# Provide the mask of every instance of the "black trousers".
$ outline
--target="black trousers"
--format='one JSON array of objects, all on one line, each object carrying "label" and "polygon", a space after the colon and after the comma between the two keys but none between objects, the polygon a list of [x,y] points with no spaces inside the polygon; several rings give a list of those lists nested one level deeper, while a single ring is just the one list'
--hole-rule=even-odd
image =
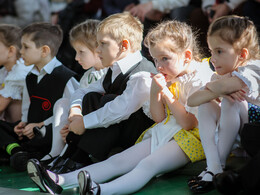
[{"label": "black trousers", "polygon": [[50,125],[46,126],[46,133],[44,137],[35,136],[32,140],[31,138],[31,140],[24,136],[22,140],[19,140],[17,135],[14,131],[14,127],[21,121],[14,122],[16,123],[11,123],[4,121],[0,121],[0,147],[5,149],[7,145],[14,143],[19,143],[23,149],[24,150],[28,152],[38,152],[42,153],[42,155],[48,154],[51,148],[52,140],[52,125]]},{"label": "black trousers", "polygon": [[249,124],[246,124],[241,132],[241,142],[248,154],[252,156],[252,158],[241,170],[239,176],[243,189],[249,194],[256,194],[256,192],[260,193],[260,188],[259,190],[260,182],[260,122],[256,123]]},{"label": "black trousers", "polygon": [[[88,154],[90,154],[98,160],[102,160],[106,159],[109,153],[113,148],[117,147],[121,147],[125,149],[133,145],[142,132],[149,127],[155,122],[150,119],[143,113],[142,109],[140,109],[132,114],[128,119],[112,125],[106,128],[87,129],[83,135],[77,136],[70,133],[67,137],[67,143],[75,144],[77,141],[77,147],[81,150]],[[114,99],[117,96],[113,94],[108,94],[104,96],[100,94],[94,92],[86,95],[83,100],[83,115],[87,114],[101,107],[106,103]]]}]

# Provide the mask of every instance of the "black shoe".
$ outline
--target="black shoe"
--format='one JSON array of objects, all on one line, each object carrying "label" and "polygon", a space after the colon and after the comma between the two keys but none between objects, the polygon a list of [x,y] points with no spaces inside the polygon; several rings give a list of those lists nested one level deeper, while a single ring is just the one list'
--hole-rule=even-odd
[{"label": "black shoe", "polygon": [[[214,186],[213,181],[207,181],[201,180],[199,181],[190,187],[190,189],[193,193],[198,194],[202,193],[206,193],[214,189]],[[208,174],[212,175],[213,178],[214,176],[214,174],[212,172],[208,171],[204,174]]]},{"label": "black shoe", "polygon": [[232,171],[228,171],[221,173],[214,176],[213,178],[213,182],[215,187],[220,193],[225,194],[234,194],[234,195],[241,191],[242,189],[241,185],[238,178],[239,177],[238,173],[236,173]]},{"label": "black shoe", "polygon": [[65,159],[63,157],[59,156],[57,157],[53,160],[51,165],[49,166],[48,170],[49,170],[55,173],[60,169],[62,169],[60,168],[64,165]]},{"label": "black shoe", "polygon": [[92,181],[89,173],[88,172],[83,170],[79,172],[78,177],[79,189],[80,195],[100,195],[100,191],[101,192],[99,184],[95,183],[97,185],[94,187],[92,187]]},{"label": "black shoe", "polygon": [[20,151],[14,154],[10,157],[10,166],[18,171],[25,171],[26,169],[27,161],[29,160],[30,156],[28,152],[24,151]]},{"label": "black shoe", "polygon": [[57,184],[58,182],[59,177],[56,175],[56,181],[53,181],[48,174],[46,169],[42,166],[41,166],[40,162],[36,159],[30,159],[27,164],[27,171],[29,176],[40,189],[44,192],[48,192],[51,194],[60,194],[62,191],[62,187]]},{"label": "black shoe", "polygon": [[60,174],[71,172],[77,170],[86,166],[85,164],[76,162],[72,160],[69,158],[67,158],[64,162],[60,169],[55,173]]},{"label": "black shoe", "polygon": [[187,182],[188,186],[190,187],[198,183],[202,178],[201,176],[194,176],[190,178]]}]

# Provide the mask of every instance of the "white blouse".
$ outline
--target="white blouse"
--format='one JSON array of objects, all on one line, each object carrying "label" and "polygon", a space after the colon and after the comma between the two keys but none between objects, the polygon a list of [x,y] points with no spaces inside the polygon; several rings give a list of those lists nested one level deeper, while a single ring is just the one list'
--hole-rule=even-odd
[{"label": "white blouse", "polygon": [[5,67],[1,68],[0,71],[0,84],[2,89],[0,89],[0,95],[6,98],[10,98],[9,97],[16,100],[22,100],[22,96],[23,90],[25,83],[25,78],[28,73],[32,68],[32,66],[26,66],[24,65],[24,61],[21,59],[20,58],[12,68],[12,70],[8,72]]}]

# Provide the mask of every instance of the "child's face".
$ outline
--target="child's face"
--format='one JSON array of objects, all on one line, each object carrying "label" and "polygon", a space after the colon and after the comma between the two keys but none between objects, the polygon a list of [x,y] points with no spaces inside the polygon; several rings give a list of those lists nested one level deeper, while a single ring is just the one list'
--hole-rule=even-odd
[{"label": "child's face", "polygon": [[97,39],[98,45],[97,52],[101,60],[102,64],[104,67],[108,67],[112,65],[115,62],[119,60],[120,60],[121,52],[119,44],[113,39],[109,35],[98,32],[97,35]]},{"label": "child's face", "polygon": [[22,47],[20,51],[21,55],[21,56],[24,60],[25,65],[30,65],[34,64],[36,65],[40,63],[42,58],[41,57],[42,53],[42,49],[40,46],[38,49],[33,41],[31,41],[31,36],[29,35],[23,35],[21,41]]},{"label": "child's face", "polygon": [[1,53],[0,58],[0,65],[5,65],[7,63],[8,59],[8,55],[9,51],[8,53],[9,48],[7,47],[0,41],[0,55]]},{"label": "child's face", "polygon": [[160,44],[156,44],[155,46],[149,48],[150,53],[154,60],[157,70],[165,76],[166,82],[170,82],[172,81],[179,76],[182,75],[185,70],[183,64],[185,62],[180,61],[178,55],[168,49],[169,47],[169,43],[166,39],[165,41],[160,42]]},{"label": "child's face", "polygon": [[223,75],[231,72],[235,70],[236,69],[239,62],[238,59],[239,55],[237,53],[234,49],[232,45],[224,41],[218,36],[216,35],[215,37],[214,35],[208,37],[208,42],[209,48],[211,51],[211,61],[214,67],[216,72],[220,75]]},{"label": "child's face", "polygon": [[98,66],[97,65],[97,64],[101,64],[100,58],[99,58],[97,53],[95,52],[93,53],[86,45],[81,43],[82,42],[77,41],[73,43],[72,44],[72,45],[76,52],[75,60],[86,70],[92,67]]}]

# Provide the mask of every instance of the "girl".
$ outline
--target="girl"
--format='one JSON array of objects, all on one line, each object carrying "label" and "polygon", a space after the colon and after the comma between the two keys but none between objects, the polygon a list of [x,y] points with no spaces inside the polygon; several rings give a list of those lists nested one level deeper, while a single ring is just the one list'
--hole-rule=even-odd
[{"label": "girl", "polygon": [[[53,193],[61,191],[61,187],[68,188],[77,186],[77,174],[78,177],[81,194],[92,193],[97,194],[101,192],[101,194],[130,194],[139,190],[151,179],[157,175],[177,169],[185,165],[191,161],[194,162],[203,159],[204,155],[198,134],[197,123],[197,109],[188,107],[186,101],[189,95],[209,81],[212,71],[206,63],[201,63],[195,37],[192,32],[192,29],[187,24],[176,21],[169,21],[159,25],[147,35],[145,41],[156,64],[159,74],[153,76],[152,83],[150,106],[151,114],[156,124],[145,133],[141,142],[122,152],[113,156],[106,160],[66,174],[58,175],[44,169],[40,165],[37,161],[33,159],[28,162],[28,172],[32,179],[43,190]],[[104,182],[121,175],[123,176],[104,184]],[[50,185],[43,182],[43,178],[47,180]],[[93,179],[96,182],[91,182],[90,175]],[[33,177],[34,174],[40,177]]]},{"label": "girl", "polygon": [[18,27],[13,25],[1,24],[0,27],[0,54],[1,52],[0,61],[0,65],[4,65],[0,70],[0,119],[5,121],[14,123],[21,120],[21,103],[23,87],[24,87],[25,78],[31,67],[26,67],[24,64],[22,59],[20,59],[20,52],[19,54],[20,47],[21,29]]},{"label": "girl", "polygon": [[[97,45],[96,38],[96,30],[98,25],[100,21],[92,19],[89,19],[73,27],[70,32],[70,42],[76,52],[75,58],[78,62],[86,71],[82,77],[80,81],[80,87],[83,88],[88,87],[88,85],[98,80],[106,71],[102,65],[101,61],[96,52]],[[54,114],[55,112],[54,125],[52,145],[52,148],[49,154],[41,160],[46,160],[59,155],[63,148],[66,141],[66,137],[69,132],[68,125],[68,116],[70,104],[70,99],[63,98],[55,103]],[[70,118],[75,114],[82,114],[80,113],[70,113]]]},{"label": "girl", "polygon": [[216,71],[212,78],[212,81],[206,84],[205,88],[198,91],[189,97],[188,102],[188,106],[199,106],[199,126],[201,139],[207,161],[207,168],[199,176],[194,178],[189,181],[189,185],[192,191],[196,193],[202,193],[213,189],[213,184],[212,180],[214,175],[223,172],[227,158],[233,146],[239,131],[248,120],[248,102],[260,106],[259,88],[260,72],[259,66],[260,64],[259,45],[257,32],[253,22],[244,17],[232,16],[226,16],[218,19],[210,25],[207,41],[212,54],[211,61]]}]

